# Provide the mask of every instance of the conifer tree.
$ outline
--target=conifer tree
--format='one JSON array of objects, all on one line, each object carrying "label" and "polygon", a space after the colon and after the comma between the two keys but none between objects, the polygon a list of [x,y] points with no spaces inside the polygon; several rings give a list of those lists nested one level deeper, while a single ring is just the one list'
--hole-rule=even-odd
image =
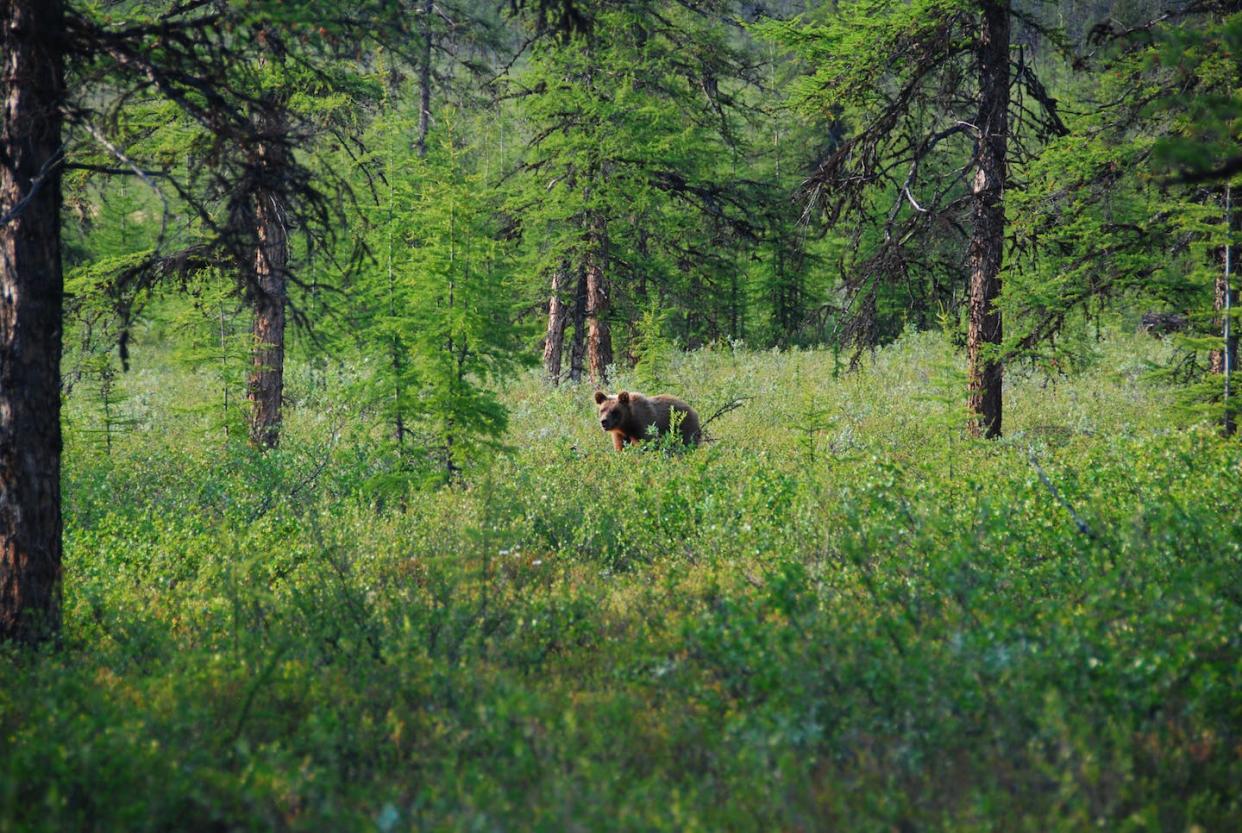
[{"label": "conifer tree", "polygon": [[[1014,25],[1037,26],[1027,15],[1017,15],[1009,0],[922,0],[898,4],[877,0],[842,3],[821,21],[770,21],[759,27],[768,37],[794,50],[813,70],[795,90],[795,99],[809,114],[838,114],[843,136],[820,162],[809,183],[809,195],[833,224],[849,223],[854,246],[844,265],[865,278],[858,286],[902,279],[931,233],[944,228],[962,228],[968,283],[968,396],[971,433],[995,438],[1002,430],[1001,316],[997,306],[1006,229],[1004,196],[1011,169],[1025,160],[1027,143],[1066,132],[1056,105],[1011,37]],[[855,293],[864,321],[874,315],[875,292]],[[859,244],[873,241],[874,249],[859,256]],[[1015,87],[1023,97],[1010,96]]]},{"label": "conifer tree", "polygon": [[1224,337],[1225,297],[1225,259],[1233,240],[1224,199],[1233,161],[1242,151],[1239,112],[1242,64],[1236,45],[1242,29],[1242,12],[1210,1],[1163,10],[1152,17],[1099,23],[1090,34],[1089,61],[1080,62],[1077,95],[1087,103],[1070,121],[1072,132],[1051,142],[1030,169],[1025,188],[1015,199],[1015,239],[1025,256],[1003,303],[1015,326],[1005,344],[1008,355],[1056,355],[1057,337],[1065,323],[1125,298],[1189,314],[1191,333],[1178,337],[1186,351],[1167,372],[1185,384],[1184,396],[1194,416],[1219,420],[1227,434],[1233,424],[1224,404],[1223,355],[1237,343]]},{"label": "conifer tree", "polygon": [[[233,191],[246,152],[263,138],[246,112],[254,92],[250,73],[259,56],[296,42],[311,67],[316,57],[360,54],[363,47],[402,29],[399,3],[380,0],[353,4],[347,14],[322,2],[166,3],[68,6],[56,0],[5,0],[0,6],[1,95],[7,101],[0,127],[0,278],[0,296],[12,300],[0,309],[0,572],[0,640],[41,641],[58,632],[60,585],[60,372],[63,290],[60,220],[62,170],[69,165],[89,167],[101,174],[134,174],[148,181],[167,176],[170,187],[209,233],[209,239],[233,264],[254,263],[253,239],[213,216],[210,203]],[[111,140],[97,115],[130,102],[155,97],[200,125],[211,141],[196,160],[135,158]],[[147,282],[196,257],[153,254],[146,267],[127,270]],[[176,166],[181,173],[213,168],[212,188],[196,190],[171,174]],[[108,149],[110,165],[75,160],[78,141]],[[305,195],[317,193],[302,176],[284,179],[285,187]],[[234,161],[203,167],[204,159]]]},{"label": "conifer tree", "polygon": [[64,155],[61,108],[64,96],[64,10],[59,0],[3,0],[0,4],[0,99],[6,103],[0,116],[0,641],[40,642],[58,633],[60,621],[61,571],[60,456],[60,373],[63,283],[60,229],[61,171]]},{"label": "conifer tree", "polygon": [[579,23],[560,37],[540,37],[532,48],[529,63],[509,81],[533,134],[508,208],[526,240],[527,269],[544,281],[537,294],[548,315],[544,373],[559,379],[560,356],[555,347],[573,323],[570,377],[576,377],[578,348],[582,344],[593,383],[602,386],[617,355],[615,339],[631,340],[648,292],[675,299],[688,331],[698,331],[710,294],[701,290],[715,268],[730,264],[731,237],[752,230],[743,185],[728,178],[721,164],[735,140],[737,103],[729,91],[742,71],[713,4],[693,12],[672,4],[598,2],[575,5]]},{"label": "conifer tree", "polygon": [[500,241],[496,198],[478,158],[465,144],[464,137],[480,130],[477,124],[461,127],[463,117],[443,108],[429,132],[425,157],[409,139],[419,119],[390,112],[378,121],[372,143],[384,171],[379,202],[372,212],[368,242],[377,259],[360,284],[362,336],[384,345],[390,359],[379,370],[384,417],[394,425],[399,457],[403,470],[443,483],[455,482],[485,451],[497,449],[508,419],[494,386],[521,367],[512,273]]}]

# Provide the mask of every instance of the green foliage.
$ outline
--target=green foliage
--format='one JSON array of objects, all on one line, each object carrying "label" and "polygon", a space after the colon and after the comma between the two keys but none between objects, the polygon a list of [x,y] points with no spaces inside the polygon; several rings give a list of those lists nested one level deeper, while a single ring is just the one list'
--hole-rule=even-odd
[{"label": "green foliage", "polygon": [[[592,34],[536,41],[528,64],[512,80],[531,139],[518,177],[510,185],[508,207],[523,235],[525,272],[539,279],[530,295],[546,297],[546,278],[567,262],[575,269],[588,261],[602,263],[613,317],[634,326],[655,298],[672,313],[675,334],[687,345],[734,334],[730,309],[745,308],[745,292],[707,291],[736,279],[738,237],[750,223],[749,213],[765,207],[741,187],[728,162],[744,152],[739,106],[745,83],[723,21],[713,9],[700,12],[666,4],[645,2],[629,4],[593,3]],[[629,350],[633,329],[615,330],[619,353]]]},{"label": "green foliage", "polygon": [[[697,407],[743,388],[756,399],[712,425],[717,441],[685,454],[613,452],[582,390],[549,390],[534,372],[505,388],[514,455],[495,457],[469,488],[409,493],[403,503],[372,500],[377,413],[351,395],[379,364],[351,359],[323,373],[292,365],[285,442],[269,453],[204,440],[202,426],[172,406],[214,400],[205,368],[192,375],[148,349],[121,383],[141,426],[115,438],[111,460],[86,452],[97,440],[79,427],[93,393],[78,387],[67,404],[65,647],[53,655],[0,654],[0,829],[385,829],[886,830],[1234,829],[1238,823],[1239,568],[1242,515],[1238,512],[1239,446],[1203,429],[1169,433],[1169,389],[1135,382],[1170,346],[1105,327],[1100,359],[1083,376],[1048,385],[1036,374],[1011,373],[1012,433],[996,443],[971,442],[945,432],[961,403],[920,397],[962,370],[943,337],[911,332],[856,373],[833,379],[830,351],[697,351],[675,357],[667,379]],[[811,436],[803,428],[808,406],[827,416]]]},{"label": "green foliage", "polygon": [[[808,215],[821,215],[829,230],[821,255],[831,259],[840,275],[841,304],[831,310],[837,326],[834,338],[855,348],[855,363],[863,350],[896,339],[909,324],[924,328],[934,327],[938,310],[964,308],[967,243],[973,235],[969,178],[975,167],[981,84],[980,41],[983,24],[983,4],[956,0],[920,0],[900,4],[883,0],[856,0],[815,8],[785,20],[765,19],[753,26],[758,36],[794,55],[803,71],[785,86],[790,106],[804,117],[824,122],[828,134],[800,191]],[[1032,75],[1011,77],[1016,91],[1008,109],[1006,169],[1015,177],[1047,134],[1060,129],[1054,101],[1021,98],[1022,89],[1039,85]],[[1006,16],[1019,34],[1027,17],[1003,4]]]},{"label": "green foliage", "polygon": [[415,120],[394,111],[376,123],[373,162],[383,168],[383,188],[367,229],[370,247],[378,256],[353,295],[359,349],[376,356],[379,367],[369,395],[393,426],[400,467],[405,474],[447,482],[501,447],[508,416],[496,393],[496,385],[511,376],[524,362],[517,348],[524,330],[515,325],[511,267],[497,240],[496,209],[477,156],[464,146],[463,135],[475,126],[444,110],[429,140],[429,154],[422,159],[409,142]]},{"label": "green foliage", "polygon": [[216,270],[209,270],[198,275],[190,292],[191,305],[169,301],[156,305],[151,314],[154,326],[169,336],[173,346],[169,357],[175,365],[187,370],[202,371],[215,395],[210,401],[196,396],[179,407],[203,418],[205,427],[210,431],[225,436],[244,437],[247,408],[244,395],[245,383],[253,342],[249,317],[236,295],[234,282]]},{"label": "green foliage", "polygon": [[1242,68],[1242,12],[1234,10],[1220,16],[1207,16],[1188,25],[1160,27],[1146,57],[1161,71],[1174,75],[1176,88],[1149,105],[1155,115],[1169,119],[1169,130],[1156,141],[1155,158],[1159,164],[1189,177],[1220,178],[1219,170],[1242,159]]},{"label": "green foliage", "polygon": [[441,113],[441,125],[434,134],[425,175],[418,183],[418,200],[412,205],[418,229],[408,243],[412,246],[410,268],[413,292],[404,312],[410,316],[414,374],[420,380],[418,414],[430,423],[434,450],[449,478],[498,447],[507,423],[506,411],[491,385],[508,378],[520,364],[516,348],[520,331],[512,325],[514,313],[510,275],[495,238],[494,216],[481,176],[458,144],[460,140],[452,113]]},{"label": "green foliage", "polygon": [[114,437],[120,432],[132,429],[137,421],[125,413],[125,398],[118,389],[119,369],[111,353],[89,355],[80,366],[80,371],[85,379],[93,383],[90,387],[93,397],[94,413],[88,419],[87,425],[80,429],[85,433],[95,435],[98,439],[98,444],[111,455]]},{"label": "green foliage", "polygon": [[634,349],[637,359],[634,371],[636,379],[648,390],[663,389],[667,384],[669,371],[678,351],[677,343],[668,335],[670,310],[652,301],[644,312],[638,326],[638,333]]},{"label": "green foliage", "polygon": [[1242,15],[1198,15],[1139,27],[1145,34],[1102,36],[1098,67],[1069,86],[1073,95],[1110,104],[1081,110],[1070,120],[1071,134],[1053,140],[1030,167],[1024,189],[1010,196],[1009,212],[1022,256],[1007,272],[1004,300],[1008,354],[1063,368],[1081,359],[1086,341],[1074,335],[1105,310],[1170,310],[1187,314],[1192,330],[1177,341],[1183,349],[1156,373],[1185,383],[1176,396],[1185,406],[1180,418],[1187,423],[1222,414],[1220,373],[1205,373],[1208,352],[1223,347],[1221,312],[1212,310],[1215,285],[1223,269],[1221,252],[1232,236],[1225,219],[1224,183],[1211,183],[1210,173],[1238,154],[1237,107],[1230,104],[1242,78],[1235,45]]},{"label": "green foliage", "polygon": [[[357,5],[358,18],[397,26],[362,36],[336,3],[179,5],[173,19],[213,9],[225,22],[194,48],[240,48],[211,80],[248,123],[258,97],[282,109],[303,203],[291,207],[296,312],[315,326],[290,340],[281,446],[261,454],[246,446],[241,395],[252,337],[232,262],[202,253],[248,180],[247,129],[220,134],[140,86],[89,93],[120,102],[94,135],[78,122],[66,180],[65,629],[61,650],[38,655],[0,646],[0,830],[130,829],[247,830],[1229,830],[1241,825],[1242,656],[1240,446],[1215,435],[1223,382],[1204,359],[1222,344],[1210,295],[1228,230],[1213,177],[1237,152],[1237,14],[1146,23],[1147,0],[1098,5],[1143,38],[1106,38],[1077,76],[1058,50],[1093,24],[1082,4],[1048,4],[1025,17],[1016,56],[1051,79],[1070,133],[1056,139],[1017,129],[1005,279],[1007,437],[983,444],[963,435],[961,172],[975,151],[965,128],[939,136],[912,172],[905,154],[972,114],[968,62],[980,5],[962,0],[809,4],[801,17],[740,30],[730,3],[573,2],[560,28],[542,3],[533,32],[476,2]],[[585,390],[524,373],[553,271],[604,263],[617,342],[615,387],[680,394],[704,417],[736,400],[696,449],[669,437],[615,453]],[[836,205],[842,227],[823,232],[806,209],[824,158],[870,130],[857,152],[878,166]],[[162,37],[164,5],[91,4],[83,12],[162,61],[192,41]],[[1138,314],[1151,308],[1190,312],[1191,332],[1162,341],[1133,333]],[[104,51],[70,67],[75,79],[120,78]],[[114,178],[132,159],[156,176],[154,184]],[[400,30],[397,49],[372,51],[370,40]],[[908,105],[892,123],[878,116],[895,99]],[[422,69],[434,102],[421,114]]]}]

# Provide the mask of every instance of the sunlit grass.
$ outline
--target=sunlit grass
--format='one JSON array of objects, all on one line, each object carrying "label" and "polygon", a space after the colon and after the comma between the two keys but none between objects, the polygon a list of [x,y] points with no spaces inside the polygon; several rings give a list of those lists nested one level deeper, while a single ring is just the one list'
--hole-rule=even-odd
[{"label": "sunlit grass", "polygon": [[[390,465],[383,425],[349,393],[366,381],[365,367],[299,364],[290,369],[290,408],[280,451],[260,457],[224,431],[215,376],[163,367],[159,349],[147,351],[124,382],[126,426],[105,449],[88,385],[68,400],[65,651],[53,657],[0,657],[0,829],[376,829],[593,830],[1230,829],[1239,821],[1240,548],[1239,485],[1239,449],[1205,428],[1177,428],[1169,391],[1140,381],[1145,362],[1168,348],[1147,338],[1111,332],[1073,379],[1016,368],[1009,373],[1005,439],[986,444],[962,433],[962,362],[938,334],[913,334],[867,358],[855,374],[828,351],[758,353],[725,347],[679,356],[657,391],[682,395],[705,415],[741,396],[746,403],[708,426],[714,441],[693,452],[649,446],[617,454],[595,421],[589,384],[549,390],[533,372],[508,387],[510,453],[469,474],[464,488],[397,493],[374,486]],[[623,371],[613,387],[639,387]]]}]

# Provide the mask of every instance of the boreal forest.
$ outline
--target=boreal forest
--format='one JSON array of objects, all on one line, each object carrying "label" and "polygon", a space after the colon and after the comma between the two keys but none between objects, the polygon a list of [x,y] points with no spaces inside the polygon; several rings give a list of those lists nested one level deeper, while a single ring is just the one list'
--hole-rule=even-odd
[{"label": "boreal forest", "polygon": [[1242,475],[1237,332],[1242,187],[1242,2],[1217,0],[0,0],[0,831],[1173,831],[1242,830]]}]

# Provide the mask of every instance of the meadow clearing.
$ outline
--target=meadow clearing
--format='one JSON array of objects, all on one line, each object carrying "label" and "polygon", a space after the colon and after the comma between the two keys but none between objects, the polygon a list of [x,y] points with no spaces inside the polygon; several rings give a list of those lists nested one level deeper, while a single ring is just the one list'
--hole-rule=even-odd
[{"label": "meadow clearing", "polygon": [[751,397],[707,428],[714,441],[689,452],[652,443],[617,455],[595,421],[590,385],[548,387],[533,370],[505,388],[509,448],[457,488],[396,488],[376,438],[385,428],[349,394],[366,383],[367,367],[300,361],[290,367],[283,445],[262,455],[219,424],[219,388],[208,372],[170,371],[157,350],[137,354],[103,437],[98,391],[82,383],[66,401],[64,648],[39,654],[0,651],[0,831],[129,830],[790,830],[1231,830],[1242,821],[1242,509],[1242,447],[1206,427],[1174,427],[1170,390],[1142,378],[1166,344],[1112,327],[1072,377],[1011,369],[1004,439],[988,442],[963,436],[961,361],[940,333],[908,334],[851,373],[831,351],[758,352],[724,346],[675,356],[660,381],[707,414],[734,398]]}]

